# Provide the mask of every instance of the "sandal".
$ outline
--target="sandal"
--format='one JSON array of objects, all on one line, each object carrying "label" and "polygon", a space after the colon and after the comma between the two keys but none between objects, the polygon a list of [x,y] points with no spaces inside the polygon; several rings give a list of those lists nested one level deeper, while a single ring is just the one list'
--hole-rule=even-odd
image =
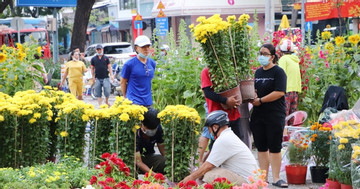
[{"label": "sandal", "polygon": [[280,181],[279,179],[276,183],[272,183],[272,185],[277,187],[284,188],[288,188],[288,184],[284,181],[280,179]]}]

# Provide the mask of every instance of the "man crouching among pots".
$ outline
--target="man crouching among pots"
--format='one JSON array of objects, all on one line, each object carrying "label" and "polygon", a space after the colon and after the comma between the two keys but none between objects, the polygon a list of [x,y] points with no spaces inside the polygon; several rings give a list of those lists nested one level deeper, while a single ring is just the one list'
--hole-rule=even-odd
[{"label": "man crouching among pots", "polygon": [[200,168],[185,178],[180,182],[185,183],[190,180],[195,180],[199,178],[204,182],[211,183],[215,179],[219,177],[225,177],[229,181],[237,185],[241,185],[243,183],[248,183],[247,177],[254,175],[253,171],[259,168],[255,159],[251,151],[234,133],[229,126],[229,121],[228,114],[224,111],[218,110],[212,112],[208,115],[204,126],[208,127],[211,137],[215,139],[212,149],[209,156],[206,161],[202,164]]},{"label": "man crouching among pots", "polygon": [[[163,137],[163,132],[162,128],[160,124],[160,120],[157,116],[158,112],[155,108],[148,108],[148,111],[144,115],[144,119],[140,127],[137,131],[136,148],[136,162],[140,175],[150,171],[151,168],[153,173],[160,173],[164,174],[165,162],[166,158],[165,157],[165,147],[163,143],[164,142]],[[156,142],[159,150],[160,154],[155,154],[154,148]]]}]

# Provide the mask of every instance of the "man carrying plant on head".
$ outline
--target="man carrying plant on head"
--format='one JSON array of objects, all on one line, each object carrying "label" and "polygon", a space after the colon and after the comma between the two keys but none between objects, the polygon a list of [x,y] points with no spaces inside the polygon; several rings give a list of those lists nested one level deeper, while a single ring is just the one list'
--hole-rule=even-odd
[{"label": "man carrying plant on head", "polygon": [[[164,142],[163,137],[163,132],[162,128],[160,124],[160,120],[157,116],[158,112],[157,110],[152,108],[148,108],[148,111],[144,115],[144,119],[141,126],[137,131],[136,136],[136,153],[135,155],[137,167],[140,169],[140,173],[144,173],[149,172],[151,168],[154,173],[164,173],[165,163],[166,158],[165,157],[165,147],[163,143]],[[154,146],[157,142],[157,146],[161,154],[155,154]]]},{"label": "man carrying plant on head", "polygon": [[123,67],[121,73],[121,81],[120,79],[121,86],[121,90],[124,97],[129,99],[135,104],[142,105],[148,107],[153,106],[151,87],[151,82],[155,74],[156,62],[148,57],[150,54],[150,48],[151,44],[150,40],[147,36],[141,35],[136,38],[134,43],[135,47],[135,51],[138,53],[136,57],[134,57],[126,62]]},{"label": "man carrying plant on head", "polygon": [[251,151],[234,133],[229,127],[229,120],[228,115],[225,111],[217,110],[210,113],[207,117],[204,127],[208,127],[209,132],[215,140],[213,147],[207,160],[202,164],[200,168],[188,176],[184,178],[181,182],[185,183],[190,180],[195,180],[202,177],[202,181],[210,183],[215,179],[219,177],[225,177],[229,181],[238,185],[249,182],[245,179],[249,176],[254,175],[253,171],[259,168],[255,159]]}]

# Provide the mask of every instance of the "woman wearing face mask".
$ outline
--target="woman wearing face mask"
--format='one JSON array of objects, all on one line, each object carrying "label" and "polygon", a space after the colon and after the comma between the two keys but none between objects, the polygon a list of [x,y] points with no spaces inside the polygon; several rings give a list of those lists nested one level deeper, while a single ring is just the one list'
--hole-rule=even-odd
[{"label": "woman wearing face mask", "polygon": [[[147,112],[144,115],[144,119],[141,126],[137,131],[136,146],[136,153],[135,155],[137,167],[141,170],[138,171],[142,174],[150,171],[151,168],[154,173],[164,173],[165,163],[165,147],[163,143],[164,142],[163,137],[163,132],[162,128],[160,124],[160,119],[156,117],[158,113],[157,109],[149,108]],[[156,142],[160,153],[161,154],[155,154],[154,146]]]},{"label": "woman wearing face mask", "polygon": [[68,80],[69,82],[69,87],[71,94],[72,94],[80,100],[82,100],[83,82],[83,74],[85,73],[86,69],[84,62],[83,62],[79,60],[80,56],[80,53],[74,50],[71,54],[72,58],[73,59],[65,64],[66,68],[66,70],[64,74],[64,76],[61,82],[60,87],[62,87],[64,83],[67,76],[69,76]]},{"label": "woman wearing face mask", "polygon": [[272,168],[273,185],[279,187],[284,188],[288,187],[287,183],[279,178],[281,163],[281,154],[283,131],[285,123],[286,109],[284,96],[286,91],[286,75],[282,68],[276,65],[278,58],[275,52],[275,47],[270,44],[264,44],[261,48],[259,53],[258,60],[262,66],[255,73],[255,88],[257,92],[257,96],[252,103],[254,107],[251,117],[250,127],[253,134],[255,145],[258,151],[258,158],[260,169],[269,171],[269,164]]}]

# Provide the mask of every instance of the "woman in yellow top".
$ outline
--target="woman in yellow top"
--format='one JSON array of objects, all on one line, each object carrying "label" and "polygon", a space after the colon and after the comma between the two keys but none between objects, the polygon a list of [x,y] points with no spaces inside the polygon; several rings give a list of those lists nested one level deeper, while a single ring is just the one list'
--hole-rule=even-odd
[{"label": "woman in yellow top", "polygon": [[69,76],[68,80],[69,82],[69,86],[70,92],[80,100],[82,100],[83,80],[83,74],[85,73],[86,69],[85,64],[81,61],[79,59],[80,53],[78,52],[73,51],[71,54],[72,58],[73,59],[65,64],[66,68],[60,87],[64,84],[66,78]]}]

